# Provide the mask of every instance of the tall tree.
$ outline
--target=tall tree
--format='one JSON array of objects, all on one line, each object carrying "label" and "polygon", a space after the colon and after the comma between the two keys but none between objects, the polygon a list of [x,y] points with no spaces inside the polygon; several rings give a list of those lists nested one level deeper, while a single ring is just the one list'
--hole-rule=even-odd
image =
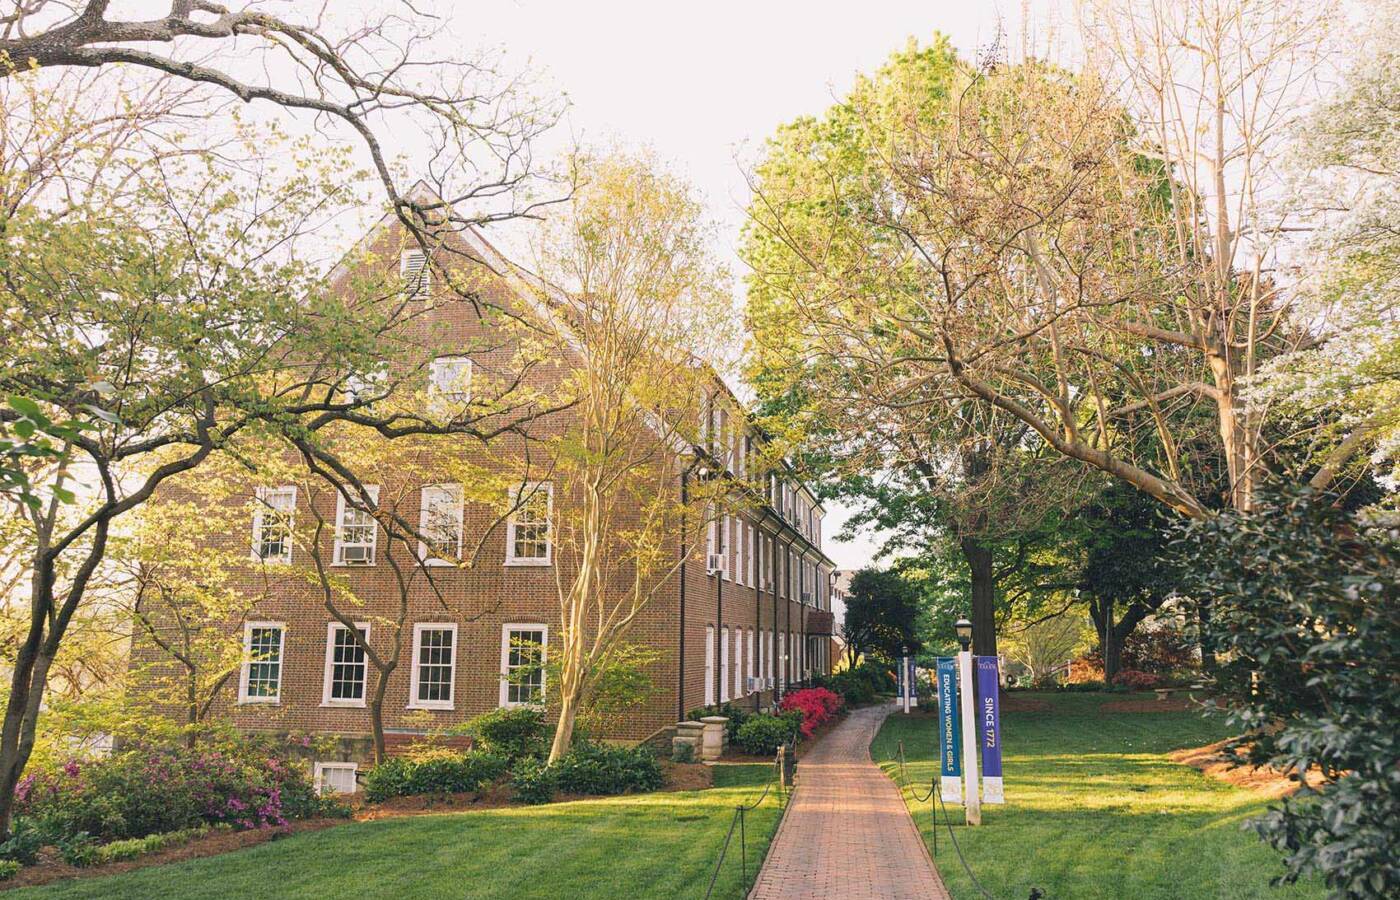
[{"label": "tall tree", "polygon": [[558,357],[571,361],[561,389],[572,419],[547,449],[556,497],[536,497],[551,530],[561,627],[549,648],[556,685],[550,689],[559,714],[549,759],[556,760],[571,748],[575,724],[620,656],[630,653],[629,633],[677,571],[696,553],[707,516],[727,502],[727,478],[690,479],[690,489],[681,492],[681,475],[701,441],[698,400],[713,389],[714,369],[730,332],[726,273],[712,253],[713,230],[691,188],[649,156],[616,152],[586,160],[579,168],[588,175],[567,213],[546,224],[536,243],[535,276],[524,280],[536,301],[533,315],[543,336]]},{"label": "tall tree", "polygon": [[[947,533],[964,558],[976,650],[980,654],[996,654],[997,575],[1006,565],[994,557],[1019,533],[1037,528],[1051,509],[1073,502],[1081,479],[1024,422],[975,398],[957,399],[939,379],[914,380],[908,376],[924,359],[913,355],[898,324],[917,314],[920,280],[931,273],[901,245],[902,233],[887,221],[881,200],[891,192],[905,131],[923,134],[945,128],[954,113],[965,68],[941,39],[925,49],[910,45],[818,119],[803,118],[780,129],[754,174],[755,195],[742,253],[753,269],[748,281],[748,315],[753,334],[748,375],[782,432],[799,440],[807,465],[821,468],[837,490],[866,508],[866,520],[896,534],[890,550],[909,546],[922,555]],[[823,309],[828,289],[854,293]]]},{"label": "tall tree", "polygon": [[780,323],[809,360],[866,359],[882,380],[880,394],[908,406],[980,402],[1025,425],[1054,452],[1117,477],[1188,517],[1208,515],[1212,482],[1189,452],[1202,408],[1229,473],[1228,502],[1244,508],[1268,465],[1262,416],[1245,408],[1243,386],[1265,360],[1311,342],[1272,270],[1276,241],[1284,232],[1263,203],[1292,113],[1308,98],[1328,10],[1248,2],[1210,3],[1206,12],[1187,1],[1143,6],[1107,3],[1089,20],[1099,68],[1073,74],[1039,61],[952,67],[941,90],[933,92],[913,79],[841,122],[845,133],[876,134],[859,177],[847,176],[848,141],[812,140],[796,154],[811,161],[812,177],[796,180],[759,166],[750,225],[759,312]]},{"label": "tall tree", "polygon": [[863,655],[889,661],[898,659],[906,647],[912,656],[922,649],[920,622],[922,612],[917,587],[896,571],[867,568],[857,571],[853,576],[847,596],[845,618],[843,628],[852,662]]}]

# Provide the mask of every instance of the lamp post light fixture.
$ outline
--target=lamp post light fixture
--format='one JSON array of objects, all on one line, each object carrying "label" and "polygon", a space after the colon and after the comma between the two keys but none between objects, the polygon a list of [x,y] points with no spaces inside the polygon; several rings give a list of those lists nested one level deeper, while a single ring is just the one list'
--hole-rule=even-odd
[{"label": "lamp post light fixture", "polygon": [[973,627],[971,622],[965,618],[960,618],[954,625],[956,636],[963,652],[967,652],[970,648],[972,640],[972,633]]}]

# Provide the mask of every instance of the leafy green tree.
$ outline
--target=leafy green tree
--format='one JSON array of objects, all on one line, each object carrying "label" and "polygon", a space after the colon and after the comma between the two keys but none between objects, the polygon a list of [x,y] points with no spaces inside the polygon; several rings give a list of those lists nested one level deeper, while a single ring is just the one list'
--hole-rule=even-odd
[{"label": "leafy green tree", "polygon": [[843,628],[852,664],[863,655],[888,661],[899,659],[903,648],[907,648],[912,656],[923,648],[920,624],[922,613],[918,589],[898,572],[865,568],[856,572],[852,579],[847,599]]},{"label": "leafy green tree", "polygon": [[1212,614],[1206,628],[1222,659],[1216,677],[1216,711],[1244,732],[1235,743],[1246,749],[1241,764],[1274,766],[1298,780],[1316,778],[1252,823],[1262,837],[1285,855],[1285,883],[1319,872],[1336,898],[1386,898],[1400,891],[1400,732],[1394,727],[1400,716],[1400,547],[1394,529],[1362,514],[1345,511],[1332,496],[1304,489],[1261,496],[1257,508],[1249,513],[1233,511],[1186,527],[1175,549],[1182,559],[1183,591],[1194,600],[1210,602]]},{"label": "leafy green tree", "polygon": [[1083,562],[1077,586],[1086,602],[1099,639],[1106,680],[1110,682],[1121,669],[1122,647],[1136,628],[1175,594],[1177,574],[1167,552],[1170,525],[1176,520],[1164,507],[1129,486],[1114,482],[1081,511]]}]

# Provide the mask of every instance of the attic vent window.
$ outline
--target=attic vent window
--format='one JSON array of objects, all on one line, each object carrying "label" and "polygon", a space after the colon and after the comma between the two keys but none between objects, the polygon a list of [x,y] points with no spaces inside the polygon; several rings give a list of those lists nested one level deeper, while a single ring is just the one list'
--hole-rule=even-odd
[{"label": "attic vent window", "polygon": [[418,297],[427,295],[431,286],[431,270],[427,263],[427,255],[421,250],[406,250],[401,257],[401,275],[406,294],[410,297]]}]

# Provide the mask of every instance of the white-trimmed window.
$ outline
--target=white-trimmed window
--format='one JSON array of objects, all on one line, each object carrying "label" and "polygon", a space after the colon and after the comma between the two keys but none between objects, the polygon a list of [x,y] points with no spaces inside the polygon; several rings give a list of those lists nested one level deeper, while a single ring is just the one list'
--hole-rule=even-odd
[{"label": "white-trimmed window", "polygon": [[514,493],[513,503],[516,508],[508,517],[506,533],[506,565],[550,565],[552,552],[550,528],[553,491],[552,484],[548,482],[525,484]]},{"label": "white-trimmed window", "polygon": [[749,524],[747,528],[747,538],[750,552],[746,553],[747,581],[750,587],[757,587],[756,576],[757,570],[756,557],[759,551],[756,526]]},{"label": "white-trimmed window", "polygon": [[410,297],[425,297],[431,289],[431,271],[426,255],[422,249],[409,249],[401,253],[400,272],[405,292]]},{"label": "white-trimmed window", "polygon": [[314,763],[314,783],[317,794],[352,794],[358,791],[357,778],[357,764],[352,762],[318,762]]},{"label": "white-trimmed window", "polygon": [[284,624],[279,622],[247,622],[244,629],[244,654],[240,680],[239,703],[278,703],[280,699],[280,686],[285,633]]},{"label": "white-trimmed window", "polygon": [[714,705],[715,701],[715,630],[713,625],[706,625],[705,632],[704,705],[709,706]]},{"label": "white-trimmed window", "polygon": [[732,521],[735,553],[734,576],[736,583],[742,585],[744,581],[744,560],[745,548],[743,536],[744,522],[737,517]]},{"label": "white-trimmed window", "polygon": [[452,709],[454,696],[455,654],[457,642],[457,625],[453,623],[419,623],[414,625],[410,699],[409,708],[424,709]]},{"label": "white-trimmed window", "polygon": [[733,556],[732,525],[733,518],[731,514],[726,513],[720,523],[721,542],[724,548],[721,552],[727,551],[724,566],[722,570],[722,578],[727,581],[731,580],[731,565]]},{"label": "white-trimmed window", "polygon": [[507,624],[502,627],[500,705],[504,707],[518,706],[542,702],[545,692],[545,668],[547,660],[547,625],[525,623],[521,624]]},{"label": "white-trimmed window", "polygon": [[720,703],[727,702],[730,698],[730,672],[729,661],[730,647],[729,628],[724,625],[721,629],[720,646]]},{"label": "white-trimmed window", "polygon": [[471,398],[472,362],[470,358],[463,356],[440,356],[431,361],[429,371],[429,397],[434,400],[452,403],[465,403]]},{"label": "white-trimmed window", "polygon": [[[327,627],[327,638],[322,706],[346,706],[361,707],[365,706],[367,663],[363,648],[349,629],[337,622],[330,622]],[[368,640],[369,623],[356,623],[356,629],[363,640]]]},{"label": "white-trimmed window", "polygon": [[746,673],[748,677],[752,679],[757,677],[757,667],[755,653],[755,631],[751,628],[746,631]]},{"label": "white-trimmed window", "polygon": [[787,643],[784,633],[780,632],[778,635],[778,653],[777,655],[778,667],[777,677],[779,686],[785,689],[787,682],[786,676],[787,672],[786,658],[787,654]]},{"label": "white-trimmed window", "polygon": [[418,553],[427,565],[450,565],[460,558],[463,520],[463,496],[461,483],[425,485],[421,490],[420,503],[419,533],[425,540],[419,542]]},{"label": "white-trimmed window", "polygon": [[253,522],[252,554],[255,559],[271,563],[290,563],[292,558],[292,532],[297,490],[295,486],[261,487],[256,489]]},{"label": "white-trimmed window", "polygon": [[[372,514],[358,494],[351,497],[337,490],[337,522],[333,564],[341,566],[363,566],[374,565],[378,529]],[[365,485],[365,492],[374,504],[378,504],[379,490],[378,485]]]},{"label": "white-trimmed window", "polygon": [[741,627],[734,630],[734,696],[737,698],[745,695],[744,674],[744,662],[743,651],[744,631]]}]

